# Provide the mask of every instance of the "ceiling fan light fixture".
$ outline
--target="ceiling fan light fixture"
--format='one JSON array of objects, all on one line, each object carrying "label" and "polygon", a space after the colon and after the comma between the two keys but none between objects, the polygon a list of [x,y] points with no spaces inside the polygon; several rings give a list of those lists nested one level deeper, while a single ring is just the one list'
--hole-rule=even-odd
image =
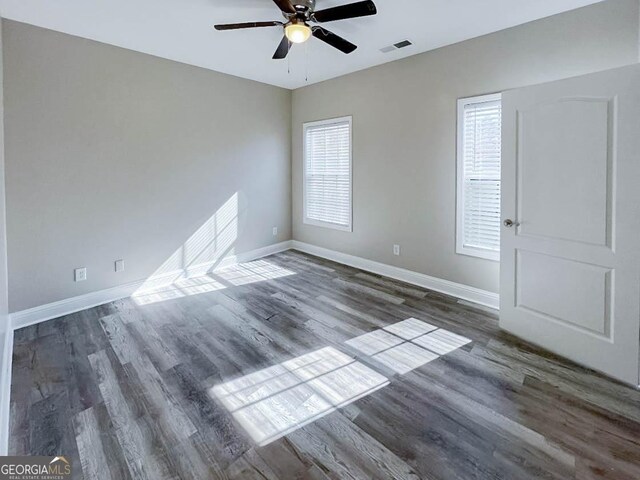
[{"label": "ceiling fan light fixture", "polygon": [[289,41],[293,43],[303,43],[309,39],[312,32],[310,27],[304,23],[293,23],[286,25],[285,30],[285,34]]},{"label": "ceiling fan light fixture", "polygon": [[[308,41],[311,36],[340,51],[345,54],[349,54],[357,49],[357,45],[352,43],[319,25],[309,26],[307,22],[315,24],[375,15],[377,10],[373,0],[360,0],[353,3],[331,7],[319,11],[315,10],[316,0],[272,0],[281,12],[285,22],[278,21],[245,22],[241,23],[219,24],[214,26],[216,30],[235,30],[262,27],[284,27],[284,34],[272,58],[276,60],[281,60],[286,58],[293,44],[300,44]],[[393,48],[401,48],[397,46]]]}]

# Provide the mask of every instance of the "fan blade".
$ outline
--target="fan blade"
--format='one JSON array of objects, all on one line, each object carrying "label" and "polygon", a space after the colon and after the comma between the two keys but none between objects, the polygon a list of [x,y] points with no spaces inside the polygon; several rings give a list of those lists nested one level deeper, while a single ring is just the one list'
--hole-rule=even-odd
[{"label": "fan blade", "polygon": [[313,17],[317,22],[328,22],[345,19],[374,15],[377,13],[377,9],[373,1],[369,0],[359,2],[330,8],[314,12]]},{"label": "fan blade", "polygon": [[283,38],[275,52],[272,58],[275,59],[285,59],[291,47],[291,43],[286,36],[283,36]]},{"label": "fan blade", "polygon": [[357,47],[357,46],[353,44],[341,37],[323,28],[318,26],[312,27],[313,36],[321,40],[346,54],[353,52]]},{"label": "fan blade", "polygon": [[295,7],[291,4],[290,0],[273,0],[274,2],[279,8],[282,12],[291,14],[295,14],[296,12]]},{"label": "fan blade", "polygon": [[249,22],[243,23],[227,24],[215,25],[214,28],[219,31],[241,29],[263,27],[280,26],[284,23],[277,21],[269,21],[267,22]]}]

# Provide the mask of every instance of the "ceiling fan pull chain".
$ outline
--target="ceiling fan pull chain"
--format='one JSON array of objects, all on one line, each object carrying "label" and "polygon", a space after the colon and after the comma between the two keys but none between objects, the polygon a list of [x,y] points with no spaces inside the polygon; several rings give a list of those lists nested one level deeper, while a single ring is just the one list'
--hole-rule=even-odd
[{"label": "ceiling fan pull chain", "polygon": [[304,45],[305,51],[305,82],[308,82],[308,43],[305,43],[305,47]]}]

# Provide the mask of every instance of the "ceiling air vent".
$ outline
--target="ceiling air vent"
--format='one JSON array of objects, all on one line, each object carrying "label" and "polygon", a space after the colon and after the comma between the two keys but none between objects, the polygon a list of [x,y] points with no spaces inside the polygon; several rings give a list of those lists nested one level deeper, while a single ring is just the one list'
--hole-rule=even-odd
[{"label": "ceiling air vent", "polygon": [[381,48],[380,51],[383,53],[387,53],[400,49],[413,45],[411,44],[413,43],[408,40],[404,40],[399,42],[392,45]]},{"label": "ceiling air vent", "polygon": [[404,40],[400,42],[393,45],[398,49],[404,48],[409,46],[413,43],[408,40]]}]

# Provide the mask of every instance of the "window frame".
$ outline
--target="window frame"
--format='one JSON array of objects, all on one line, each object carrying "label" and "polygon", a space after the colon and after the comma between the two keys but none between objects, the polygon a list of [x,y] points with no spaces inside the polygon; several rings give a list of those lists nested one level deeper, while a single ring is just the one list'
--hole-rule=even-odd
[{"label": "window frame", "polygon": [[[302,159],[303,167],[303,224],[327,228],[342,231],[349,232],[353,232],[353,123],[352,116],[345,116],[303,123],[303,155]],[[308,218],[307,212],[307,132],[309,128],[327,125],[331,125],[348,122],[349,130],[349,205],[348,210],[349,216],[348,225],[342,225]]]},{"label": "window frame", "polygon": [[464,246],[464,206],[465,204],[464,187],[464,111],[466,106],[472,104],[493,102],[498,101],[502,102],[502,92],[457,99],[457,117],[456,136],[457,140],[456,183],[456,253],[499,262],[500,260],[500,250],[494,251],[477,247]]}]

